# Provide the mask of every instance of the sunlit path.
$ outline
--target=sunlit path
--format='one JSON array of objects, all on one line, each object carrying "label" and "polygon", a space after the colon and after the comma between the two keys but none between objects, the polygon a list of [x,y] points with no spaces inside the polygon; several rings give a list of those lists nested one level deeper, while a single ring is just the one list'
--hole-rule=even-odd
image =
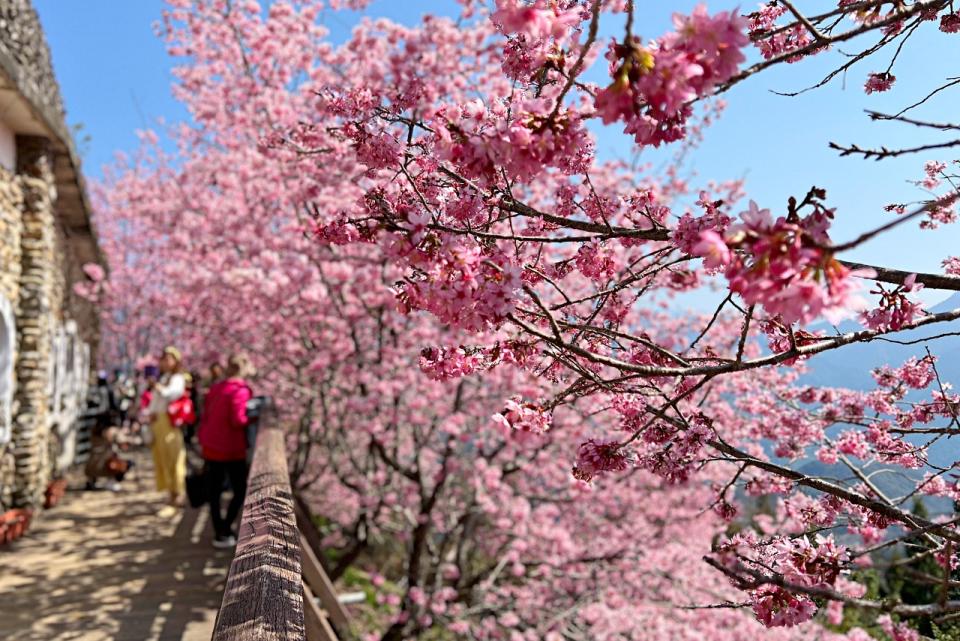
[{"label": "sunlit path", "polygon": [[[152,491],[152,477],[145,464],[120,493],[70,491],[60,505],[35,522],[26,536],[0,551],[0,638],[12,641],[75,641],[210,640],[231,553],[211,548],[208,512],[187,509],[171,516],[163,512],[162,496]],[[138,463],[147,464],[146,456],[140,456]]]}]

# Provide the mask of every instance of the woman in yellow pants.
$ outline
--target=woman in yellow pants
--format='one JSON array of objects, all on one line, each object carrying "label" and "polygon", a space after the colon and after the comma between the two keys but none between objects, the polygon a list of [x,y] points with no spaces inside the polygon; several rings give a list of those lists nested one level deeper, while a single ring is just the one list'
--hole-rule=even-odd
[{"label": "woman in yellow pants", "polygon": [[148,412],[151,418],[151,426],[153,438],[152,449],[155,468],[156,487],[158,491],[166,491],[169,496],[169,505],[183,506],[185,488],[186,466],[186,457],[183,437],[180,431],[172,425],[168,412],[169,405],[183,396],[186,390],[185,376],[180,372],[181,364],[181,354],[175,347],[168,347],[163,350],[159,363],[161,374],[160,380],[154,384]]}]

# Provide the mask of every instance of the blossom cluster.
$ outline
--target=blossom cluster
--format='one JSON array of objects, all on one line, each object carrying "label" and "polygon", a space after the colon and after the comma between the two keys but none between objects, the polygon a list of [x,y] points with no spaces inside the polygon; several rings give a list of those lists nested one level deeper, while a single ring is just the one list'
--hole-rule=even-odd
[{"label": "blossom cluster", "polygon": [[531,403],[523,402],[517,398],[506,400],[504,409],[492,416],[494,423],[504,427],[509,431],[515,430],[535,434],[542,434],[550,429],[551,421],[551,414],[539,406]]},{"label": "blossom cluster", "polygon": [[578,3],[567,0],[563,2],[536,0],[531,3],[518,0],[496,0],[496,9],[491,15],[491,22],[508,38],[503,50],[503,70],[510,77],[516,79],[529,79],[536,73],[552,62],[559,69],[563,64],[563,47],[583,18],[583,9]]},{"label": "blossom cluster", "polygon": [[[807,536],[776,537],[770,540],[759,539],[753,531],[746,531],[732,537],[718,546],[717,552],[721,562],[735,575],[752,576],[744,573],[746,569],[754,570],[760,578],[743,579],[757,584],[750,592],[752,607],[757,618],[768,627],[794,626],[811,619],[818,609],[810,596],[797,588],[832,589],[836,584],[849,558],[845,546],[836,543],[832,536],[817,535],[812,542]],[[782,581],[781,585],[765,579],[771,571]]]},{"label": "blossom cluster", "polygon": [[807,596],[795,593],[775,585],[765,584],[755,590],[751,594],[752,608],[758,619],[767,627],[791,627],[810,620],[816,612],[817,608],[814,602]]},{"label": "blossom cluster", "polygon": [[496,343],[490,347],[479,346],[439,347],[427,347],[420,352],[419,367],[430,378],[436,380],[448,380],[488,370],[505,363],[523,366],[536,352],[533,344],[519,340],[509,340]]},{"label": "blossom cluster", "polygon": [[[701,234],[706,231],[722,235],[733,221],[719,207],[720,202],[712,200],[707,192],[701,191],[696,204],[704,210],[703,215],[695,216],[689,211],[680,217],[671,233],[671,239],[679,249],[687,254],[694,254],[694,248],[702,241]],[[719,253],[710,257],[708,268],[715,268],[723,265],[727,256],[727,251],[718,246],[705,248],[712,254]]]},{"label": "blossom cluster", "polygon": [[896,369],[886,365],[876,369],[872,372],[873,377],[879,386],[890,389],[903,385],[915,389],[924,389],[930,386],[936,379],[935,365],[936,357],[929,355],[918,359],[914,357],[907,360],[904,364]]},{"label": "blossom cluster", "polygon": [[[760,6],[758,10],[748,16],[748,24],[749,34],[765,59],[772,59],[807,46],[813,41],[808,29],[798,22],[788,27],[781,27],[776,24],[777,19],[786,14],[788,10],[784,5],[774,2],[769,2]],[[788,62],[796,62],[803,58],[802,54],[787,57]]]},{"label": "blossom cluster", "polygon": [[416,273],[397,284],[397,299],[401,310],[423,309],[429,311],[444,321],[466,329],[480,330],[500,325],[514,306],[514,294],[522,286],[519,268],[502,254],[488,254],[475,244],[465,242],[453,235],[428,233],[424,229],[430,214],[410,215],[410,238],[401,238],[393,245],[391,253],[413,266]]},{"label": "blossom cluster", "polygon": [[947,274],[955,276],[960,276],[960,257],[948,257],[942,261],[942,266]]},{"label": "blossom cluster", "polygon": [[884,632],[894,641],[919,641],[920,635],[918,631],[904,622],[895,622],[889,614],[882,614],[877,620]]},{"label": "blossom cluster", "polygon": [[683,137],[685,124],[691,113],[690,101],[706,95],[735,74],[744,58],[742,51],[748,40],[744,32],[744,21],[734,12],[722,12],[710,17],[704,5],[699,5],[690,16],[674,15],[674,31],[644,47],[638,37],[622,43],[613,43],[607,55],[611,65],[612,83],[596,95],[596,108],[605,123],[623,120],[626,124],[625,132],[632,134],[637,144],[658,146],[663,143],[676,141]]},{"label": "blossom cluster", "polygon": [[631,449],[614,440],[591,439],[581,444],[577,452],[576,462],[572,472],[576,479],[589,482],[599,475],[609,472],[620,472],[635,466],[637,461],[635,452]]},{"label": "blossom cluster", "polygon": [[780,317],[787,323],[808,323],[823,314],[834,319],[845,314],[857,303],[851,270],[835,259],[828,246],[829,217],[819,211],[803,218],[789,219],[783,216],[773,221],[769,209],[761,209],[751,200],[749,209],[741,214],[741,221],[728,229],[724,237],[714,230],[701,231],[700,240],[692,249],[692,253],[703,257],[707,269],[722,270],[732,291],[741,295],[749,305],[761,304],[769,314]]},{"label": "blossom cluster", "polygon": [[877,92],[884,92],[891,89],[896,80],[895,76],[888,72],[880,72],[878,73],[870,73],[864,87],[865,94],[869,94]]},{"label": "blossom cluster", "polygon": [[943,33],[960,33],[960,12],[945,13],[941,18],[939,28]]},{"label": "blossom cluster", "polygon": [[510,178],[529,180],[552,166],[569,173],[583,172],[592,156],[594,145],[582,121],[581,115],[571,109],[559,109],[552,113],[552,103],[545,99],[531,99],[517,105],[497,101],[488,107],[477,99],[455,108],[440,110],[436,116],[435,143],[439,157],[450,162],[468,178],[493,180],[504,170]]},{"label": "blossom cluster", "polygon": [[888,290],[881,285],[870,292],[881,296],[879,307],[862,312],[861,318],[865,325],[871,329],[878,330],[898,330],[914,321],[916,317],[923,314],[922,305],[907,298],[907,294],[913,293],[922,289],[923,285],[916,282],[916,274],[912,274],[906,278],[902,284]]}]

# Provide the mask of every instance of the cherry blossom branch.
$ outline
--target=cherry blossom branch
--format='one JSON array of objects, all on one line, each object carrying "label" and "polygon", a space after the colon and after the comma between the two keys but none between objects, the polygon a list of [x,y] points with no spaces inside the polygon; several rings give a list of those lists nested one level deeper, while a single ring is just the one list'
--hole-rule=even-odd
[{"label": "cherry blossom branch", "polygon": [[572,87],[577,77],[581,72],[586,57],[596,40],[598,33],[600,17],[601,0],[594,0],[591,9],[591,19],[588,31],[588,35],[587,39],[581,47],[578,57],[570,71],[566,83],[557,97],[554,107],[547,120],[549,122],[554,121],[562,106],[564,98]]},{"label": "cherry blossom branch", "polygon": [[566,218],[543,212],[517,200],[513,196],[506,194],[489,193],[471,181],[445,166],[441,165],[438,170],[459,183],[470,188],[485,199],[497,199],[497,206],[501,209],[527,217],[539,219],[560,226],[581,231],[592,232],[605,237],[625,237],[656,241],[666,241],[670,238],[668,229],[654,229],[646,230],[623,228]]},{"label": "cherry blossom branch", "polygon": [[[810,43],[757,63],[743,70],[732,77],[715,91],[714,95],[720,94],[728,90],[738,83],[770,67],[790,61],[828,45],[847,41],[863,34],[874,31],[926,11],[938,11],[947,4],[946,0],[928,0],[915,3],[907,9],[898,11],[891,11],[889,15],[879,20],[867,22],[857,27],[836,35],[826,36],[824,40],[814,40]],[[844,7],[844,12],[852,11],[850,7]],[[874,4],[869,2],[867,6]]]},{"label": "cherry blossom branch", "polygon": [[716,322],[726,304],[730,301],[733,295],[731,292],[724,298],[715,310],[711,318],[704,328],[690,344],[685,351],[690,351],[696,346],[699,341],[703,339]]},{"label": "cherry blossom branch", "polygon": [[736,361],[741,362],[747,342],[751,320],[754,314],[755,306],[751,305],[748,309],[746,314],[744,320],[737,348]]},{"label": "cherry blossom branch", "polygon": [[[670,231],[666,229],[637,230],[606,225],[560,217],[538,210],[508,196],[503,196],[497,203],[502,209],[528,217],[537,218],[558,226],[595,233],[600,238],[624,237],[666,242],[670,240]],[[916,273],[916,281],[928,288],[955,291],[960,291],[960,277],[923,273],[910,272],[844,260],[840,260],[841,264],[853,269],[868,271],[873,270],[877,275],[873,280],[897,284],[902,284],[907,277]],[[832,248],[835,251],[841,251],[855,246],[901,223],[908,217],[914,217],[926,212],[934,205],[928,204],[923,207],[879,228],[863,234],[854,240]],[[441,166],[439,170],[463,184],[470,186],[486,196],[483,190],[458,174]],[[463,233],[483,235],[472,230],[468,231],[464,230]]]},{"label": "cherry blossom branch", "polygon": [[[940,603],[918,605],[877,601],[847,596],[839,592],[825,587],[807,586],[789,582],[777,574],[766,574],[737,562],[732,568],[711,557],[702,557],[705,562],[737,582],[745,589],[754,589],[762,585],[775,585],[790,592],[804,594],[813,597],[842,602],[846,605],[863,609],[887,612],[907,617],[926,616],[960,611],[960,601],[953,600]],[[745,575],[753,580],[746,580]]]},{"label": "cherry blossom branch", "polygon": [[[891,507],[895,507],[893,502],[861,469],[852,463],[846,455],[841,455],[839,459],[854,475],[858,479],[872,492],[878,497],[880,502]],[[912,515],[906,520],[900,520],[915,530],[921,527],[918,523],[913,520]],[[928,541],[936,545],[938,542],[925,530],[921,535]],[[828,445],[830,440],[827,440]]]},{"label": "cherry blossom branch", "polygon": [[[846,72],[855,65],[890,44],[896,37],[891,35],[884,37],[876,43],[854,55],[848,60],[838,67],[834,69],[816,83],[798,91],[785,92],[773,91],[774,94],[786,97],[795,97],[819,88],[826,85],[839,75]],[[915,21],[911,26],[911,32],[919,25],[919,21]],[[908,36],[905,35],[901,45],[902,46]]]},{"label": "cherry blossom branch", "polygon": [[878,149],[868,149],[862,148],[855,144],[846,146],[833,142],[828,143],[830,148],[839,151],[841,156],[860,155],[865,159],[873,158],[878,161],[887,158],[891,158],[905,155],[942,149],[946,149],[960,146],[960,139],[950,141],[941,143],[934,143],[898,149],[889,149],[885,146]]},{"label": "cherry blossom branch", "polygon": [[[960,130],[960,124],[944,122],[938,122],[921,120],[904,116],[900,114],[890,115],[875,111],[867,110],[866,112],[872,120],[887,121],[893,121],[916,126],[922,128],[936,129],[942,131]],[[960,84],[960,78],[954,83],[950,83],[950,87],[955,84]]]},{"label": "cherry blossom branch", "polygon": [[[859,2],[848,3],[826,12],[808,17],[809,21],[815,24],[821,23],[829,18],[833,17],[842,18],[852,13],[868,8],[881,6],[889,0],[862,0]],[[764,40],[791,30],[796,26],[797,22],[792,22],[762,32],[751,36],[751,40],[756,41]],[[835,21],[831,27],[835,27],[838,21]]]},{"label": "cherry blossom branch", "polygon": [[[610,357],[599,355],[543,333],[534,327],[511,314],[507,319],[526,332],[554,345],[595,362],[644,377],[716,375],[749,370],[782,363],[803,356],[811,356],[857,342],[868,342],[889,333],[894,333],[894,330],[863,330],[849,333],[808,344],[798,346],[788,351],[745,361],[727,361],[717,365],[703,365],[684,368],[676,368],[638,365]],[[931,324],[951,321],[960,318],[960,309],[928,315],[912,323],[904,324],[898,331],[904,331],[921,327]]]},{"label": "cherry blossom branch", "polygon": [[887,517],[892,520],[942,536],[943,538],[960,542],[960,534],[946,525],[935,523],[897,508],[887,503],[875,500],[831,482],[819,478],[811,477],[789,468],[767,461],[761,460],[722,441],[712,438],[706,442],[712,448],[736,461],[773,473],[807,487],[839,498]]},{"label": "cherry blossom branch", "polygon": [[834,252],[840,252],[850,250],[871,239],[881,234],[929,212],[936,208],[955,201],[960,197],[960,193],[956,192],[952,192],[936,200],[928,202],[911,212],[904,214],[885,224],[863,233],[854,239],[850,241],[837,245],[833,245],[830,249]]},{"label": "cherry blossom branch", "polygon": [[[908,531],[904,534],[886,540],[874,546],[865,548],[850,555],[852,560],[863,556],[869,556],[880,550],[897,545],[915,537],[919,534],[928,533],[931,527],[921,527]],[[933,523],[932,526],[955,526],[960,524],[960,516],[943,523]]]},{"label": "cherry blossom branch", "polygon": [[805,15],[796,8],[790,0],[779,0],[780,4],[786,7],[795,17],[810,33],[813,38],[819,42],[825,42],[828,40]]},{"label": "cherry blossom branch", "polygon": [[960,291],[960,277],[955,276],[912,272],[875,266],[846,260],[840,262],[852,270],[874,271],[876,275],[860,277],[870,280],[893,284],[902,285],[908,276],[916,275],[916,282],[923,284],[925,288],[952,291]]}]

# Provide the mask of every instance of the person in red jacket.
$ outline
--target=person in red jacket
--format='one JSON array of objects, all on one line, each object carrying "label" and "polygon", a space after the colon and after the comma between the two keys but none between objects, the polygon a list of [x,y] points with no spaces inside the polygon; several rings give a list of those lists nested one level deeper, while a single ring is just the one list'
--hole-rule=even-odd
[{"label": "person in red jacket", "polygon": [[[255,373],[246,354],[235,354],[229,359],[225,378],[212,385],[206,397],[198,437],[206,467],[207,490],[215,536],[213,546],[219,548],[233,547],[237,542],[232,527],[242,508],[246,490],[247,466],[247,445],[246,428],[251,420],[247,413],[247,404],[253,396],[246,379]],[[221,513],[221,499],[225,478],[229,478],[233,496],[227,508],[226,518]]]}]

